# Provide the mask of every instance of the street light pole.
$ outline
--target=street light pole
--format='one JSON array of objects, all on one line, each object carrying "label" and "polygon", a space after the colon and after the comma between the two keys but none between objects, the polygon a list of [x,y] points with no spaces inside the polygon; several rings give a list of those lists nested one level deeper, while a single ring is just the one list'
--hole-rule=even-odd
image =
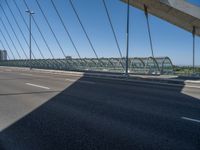
[{"label": "street light pole", "polygon": [[130,11],[130,4],[129,0],[128,0],[127,9],[127,27],[126,40],[127,40],[126,43],[127,41],[126,46],[126,67],[125,74],[128,78],[129,72],[128,74],[129,62],[129,25]]},{"label": "street light pole", "polygon": [[193,26],[193,32],[192,30],[193,40],[193,75],[195,72],[195,40],[196,28],[197,27]]},{"label": "street light pole", "polygon": [[30,60],[29,58],[30,62],[30,71],[32,68],[32,63],[31,65],[32,55],[32,44],[31,46],[32,42],[31,44],[32,40],[31,38],[32,36],[31,29],[32,25],[31,27],[32,23],[31,24],[32,19],[32,15],[35,14],[35,13],[29,10],[25,11],[29,14],[29,46],[30,54],[29,52],[30,56]]}]

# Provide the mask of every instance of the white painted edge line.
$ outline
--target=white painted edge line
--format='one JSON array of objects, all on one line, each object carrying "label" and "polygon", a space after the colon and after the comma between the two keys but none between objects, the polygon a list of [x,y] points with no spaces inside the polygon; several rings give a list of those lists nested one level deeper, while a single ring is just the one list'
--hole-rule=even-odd
[{"label": "white painted edge line", "polygon": [[189,88],[193,88],[200,89],[200,86],[192,86],[186,85],[183,87]]},{"label": "white painted edge line", "polygon": [[95,84],[95,82],[87,81],[76,79],[78,80],[72,79],[65,79],[66,81],[75,82],[85,83],[90,84]]},{"label": "white painted edge line", "polygon": [[181,117],[181,119],[190,121],[200,123],[200,120],[190,118],[186,117]]},{"label": "white painted edge line", "polygon": [[185,83],[200,83],[200,80],[186,80]]},{"label": "white painted edge line", "polygon": [[31,86],[41,88],[49,90],[51,88],[43,86],[34,84],[28,83],[25,84]]}]

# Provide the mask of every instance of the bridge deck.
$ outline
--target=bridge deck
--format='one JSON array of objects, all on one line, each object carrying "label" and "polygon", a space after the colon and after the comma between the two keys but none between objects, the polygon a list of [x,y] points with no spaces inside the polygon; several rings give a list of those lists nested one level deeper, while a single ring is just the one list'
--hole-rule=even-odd
[{"label": "bridge deck", "polygon": [[[200,36],[200,7],[191,4],[183,0],[130,0],[130,4],[135,7],[140,9],[144,10],[144,3],[148,8],[149,13],[160,18],[169,22],[173,24],[190,32],[194,31],[193,30],[193,26],[197,27],[196,28],[196,35]],[[129,1],[127,0],[121,0],[127,3]]]}]

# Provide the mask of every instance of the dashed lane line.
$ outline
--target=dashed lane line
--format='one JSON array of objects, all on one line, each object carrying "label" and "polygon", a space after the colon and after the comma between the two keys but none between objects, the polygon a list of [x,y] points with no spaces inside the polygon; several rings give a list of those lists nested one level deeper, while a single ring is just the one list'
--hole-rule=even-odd
[{"label": "dashed lane line", "polygon": [[194,122],[199,123],[200,123],[200,120],[190,118],[186,117],[181,117],[181,119]]},{"label": "dashed lane line", "polygon": [[51,88],[47,87],[35,84],[30,83],[26,83],[26,85],[27,85],[40,88],[48,90]]}]

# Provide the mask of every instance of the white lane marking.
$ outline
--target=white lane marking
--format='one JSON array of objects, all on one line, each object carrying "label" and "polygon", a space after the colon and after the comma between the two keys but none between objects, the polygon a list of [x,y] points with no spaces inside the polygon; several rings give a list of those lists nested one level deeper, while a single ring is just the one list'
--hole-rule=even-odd
[{"label": "white lane marking", "polygon": [[200,89],[200,86],[191,86],[187,85],[184,87],[191,88],[195,88]]},{"label": "white lane marking", "polygon": [[72,79],[65,79],[65,81],[69,81],[74,82],[79,80],[77,79],[78,80]]},{"label": "white lane marking", "polygon": [[33,74],[21,73],[20,74],[20,75],[31,76],[33,76]]},{"label": "white lane marking", "polygon": [[95,84],[95,82],[87,81],[76,79],[78,80],[74,79],[64,79],[67,81],[74,82],[78,82],[90,84]]},{"label": "white lane marking", "polygon": [[200,83],[200,80],[186,80],[185,83],[188,83],[186,82],[191,83],[189,82],[194,83]]},{"label": "white lane marking", "polygon": [[31,86],[32,86],[45,89],[49,90],[51,88],[43,86],[34,84],[28,83],[25,84]]},{"label": "white lane marking", "polygon": [[8,71],[9,72],[13,70],[9,69],[5,69],[5,71]]},{"label": "white lane marking", "polygon": [[181,117],[181,119],[190,121],[200,123],[200,120],[190,118],[186,117]]}]

